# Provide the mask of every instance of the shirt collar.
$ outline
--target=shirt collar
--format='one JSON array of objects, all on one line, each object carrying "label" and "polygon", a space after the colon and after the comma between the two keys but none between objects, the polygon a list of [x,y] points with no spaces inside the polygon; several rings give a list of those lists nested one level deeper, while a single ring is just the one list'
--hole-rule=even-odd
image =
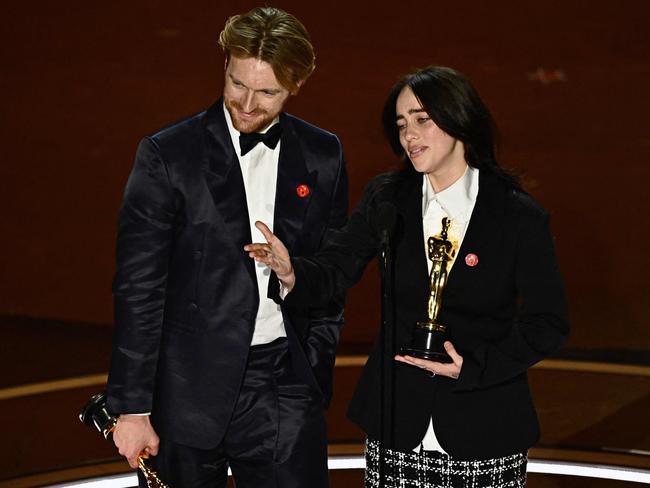
[{"label": "shirt collar", "polygon": [[[237,155],[241,158],[241,149],[239,139],[240,132],[234,127],[230,114],[223,102],[222,105],[227,125],[231,139],[232,143]],[[275,124],[279,122],[279,116],[276,116],[273,120],[264,130],[260,131],[261,134],[265,133]],[[279,145],[275,148],[278,149]]]},{"label": "shirt collar", "polygon": [[463,175],[451,185],[445,189],[437,193],[433,189],[426,174],[423,174],[423,185],[422,189],[423,199],[423,217],[425,216],[429,207],[430,203],[436,201],[445,212],[450,219],[464,221],[469,217],[468,210],[472,209],[478,193],[478,179],[479,170],[468,165]]}]

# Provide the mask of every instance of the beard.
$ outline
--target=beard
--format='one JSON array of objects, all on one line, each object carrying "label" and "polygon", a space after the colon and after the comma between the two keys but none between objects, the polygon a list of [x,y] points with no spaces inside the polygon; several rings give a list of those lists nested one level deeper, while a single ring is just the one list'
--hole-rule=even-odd
[{"label": "beard", "polygon": [[254,119],[246,120],[241,119],[238,112],[243,110],[240,104],[233,100],[225,100],[225,104],[226,108],[230,114],[233,125],[235,129],[242,133],[249,133],[258,132],[266,128],[278,114],[272,114],[262,109],[256,109],[252,112]]}]

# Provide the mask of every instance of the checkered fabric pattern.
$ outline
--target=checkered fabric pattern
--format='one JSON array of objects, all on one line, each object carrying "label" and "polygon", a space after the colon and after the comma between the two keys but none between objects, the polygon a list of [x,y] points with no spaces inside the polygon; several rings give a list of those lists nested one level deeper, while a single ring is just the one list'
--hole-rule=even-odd
[{"label": "checkered fabric pattern", "polygon": [[385,488],[524,488],[526,480],[527,453],[524,452],[504,457],[478,461],[468,461],[456,460],[445,454],[436,451],[404,452],[381,448],[380,442],[368,440],[366,444],[366,461],[365,488],[379,488],[380,455],[383,450],[384,456]]}]

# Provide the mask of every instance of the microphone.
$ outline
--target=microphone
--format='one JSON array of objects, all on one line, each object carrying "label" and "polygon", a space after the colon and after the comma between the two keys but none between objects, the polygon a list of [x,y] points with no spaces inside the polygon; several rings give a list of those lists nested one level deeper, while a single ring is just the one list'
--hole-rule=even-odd
[{"label": "microphone", "polygon": [[394,231],[397,218],[397,209],[393,203],[385,201],[379,204],[377,209],[376,220],[380,233],[380,241],[382,249],[386,249],[389,244],[391,238]]},{"label": "microphone", "polygon": [[[383,447],[393,448],[394,434],[394,365],[393,354],[396,349],[395,345],[394,306],[392,294],[393,281],[392,274],[392,261],[390,241],[395,229],[397,218],[397,210],[394,204],[384,200],[377,207],[376,217],[375,221],[380,234],[380,269],[382,296],[381,303],[381,318],[380,338],[382,357],[380,364],[380,442]],[[386,479],[388,474],[385,470],[383,449],[380,453],[379,486],[383,488],[387,486]]]}]

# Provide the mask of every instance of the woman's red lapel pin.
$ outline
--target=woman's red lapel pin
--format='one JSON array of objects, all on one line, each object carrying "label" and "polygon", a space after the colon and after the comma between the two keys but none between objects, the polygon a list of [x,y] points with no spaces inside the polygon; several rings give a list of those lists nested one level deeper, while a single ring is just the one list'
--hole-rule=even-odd
[{"label": "woman's red lapel pin", "polygon": [[296,188],[296,192],[299,197],[303,198],[307,197],[310,193],[310,188],[305,184],[299,184]]},{"label": "woman's red lapel pin", "polygon": [[475,253],[470,253],[465,256],[465,262],[467,266],[473,267],[477,265],[479,261],[478,257]]}]

